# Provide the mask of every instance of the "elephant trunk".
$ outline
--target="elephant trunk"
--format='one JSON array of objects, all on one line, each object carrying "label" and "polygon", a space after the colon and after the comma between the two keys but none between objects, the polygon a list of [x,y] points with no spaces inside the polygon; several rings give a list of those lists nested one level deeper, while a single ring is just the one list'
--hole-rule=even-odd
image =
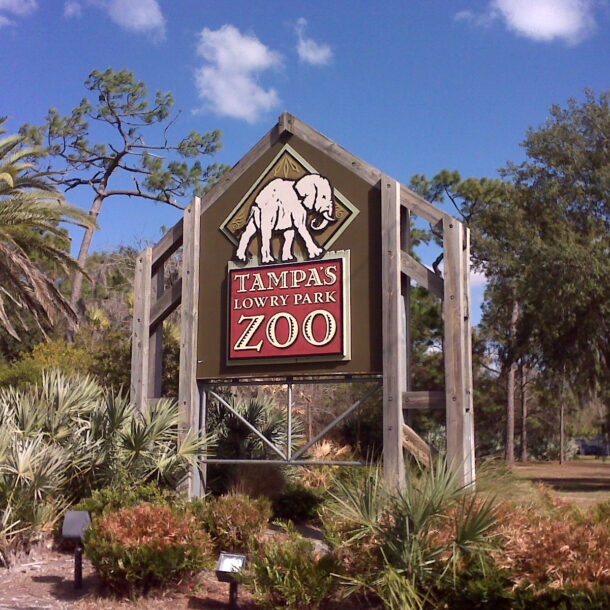
[{"label": "elephant trunk", "polygon": [[334,222],[336,219],[332,217],[331,213],[326,212],[322,214],[322,219],[318,222],[314,219],[311,221],[310,226],[314,231],[321,231],[326,228],[329,222]]}]

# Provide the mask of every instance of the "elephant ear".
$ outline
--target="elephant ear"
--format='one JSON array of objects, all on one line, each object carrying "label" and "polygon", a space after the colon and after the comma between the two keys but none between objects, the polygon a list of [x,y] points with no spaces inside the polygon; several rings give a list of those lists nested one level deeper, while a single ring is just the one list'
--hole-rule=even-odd
[{"label": "elephant ear", "polygon": [[318,191],[318,183],[321,177],[316,174],[308,174],[297,181],[294,185],[295,190],[301,199],[302,203],[307,210],[311,210],[316,200]]}]

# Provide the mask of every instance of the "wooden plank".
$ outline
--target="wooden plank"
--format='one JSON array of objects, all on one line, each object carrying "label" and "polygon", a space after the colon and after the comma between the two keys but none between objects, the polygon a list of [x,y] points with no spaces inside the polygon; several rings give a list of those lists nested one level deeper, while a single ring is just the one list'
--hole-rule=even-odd
[{"label": "wooden plank", "polygon": [[152,304],[150,316],[150,327],[152,332],[181,304],[182,296],[182,278],[178,278],[168,290],[164,291],[160,299]]},{"label": "wooden plank", "polygon": [[182,219],[168,230],[165,234],[153,248],[152,257],[152,271],[156,272],[175,251],[182,246],[183,236],[183,221]]},{"label": "wooden plank", "polygon": [[463,269],[463,228],[460,222],[452,219],[443,223],[445,294],[443,303],[444,335],[444,347],[446,402],[447,452],[449,460],[458,471],[461,482],[466,483],[464,445],[464,418],[466,397],[465,393],[464,356],[465,352],[464,337],[464,315],[465,311]]},{"label": "wooden plank", "polygon": [[401,185],[401,205],[402,205],[410,209],[414,214],[423,218],[432,224],[435,224],[451,217],[443,211],[427,201],[422,197],[403,185]]},{"label": "wooden plank", "polygon": [[431,459],[431,451],[430,447],[410,426],[403,424],[402,429],[403,437],[402,444],[405,449],[415,457],[422,464],[427,467],[430,465]]},{"label": "wooden plank", "polygon": [[445,409],[446,405],[446,399],[444,391],[405,391],[403,394],[403,409]]},{"label": "wooden plank", "polygon": [[399,201],[400,185],[389,177],[383,176],[381,184],[382,278],[383,383],[383,431],[384,479],[386,487],[390,490],[401,488],[404,484],[404,464],[402,448],[403,434],[402,395],[405,389],[404,368],[405,353],[400,339],[402,334],[401,313],[403,306],[401,294],[401,268],[400,261],[401,243],[400,208]]},{"label": "wooden plank", "polygon": [[[297,118],[286,113],[282,117],[282,126],[304,141],[322,151],[335,161],[347,168],[372,186],[378,186],[382,177],[382,172],[359,158]],[[445,218],[450,218],[447,214],[418,195],[403,185],[400,185],[400,204],[412,210],[415,214],[424,218],[430,222],[435,223]]]},{"label": "wooden plank", "polygon": [[260,139],[254,147],[235,165],[227,172],[222,177],[209,192],[205,194],[201,200],[201,212],[203,213],[220,198],[233,183],[241,176],[265,153],[275,144],[279,141],[280,135],[278,125],[276,125]]},{"label": "wooden plank", "polygon": [[[411,319],[411,278],[401,272],[401,294],[403,303],[402,312],[402,325],[403,334],[401,338],[405,355],[404,366],[404,387],[407,392],[412,388],[412,342]],[[401,254],[411,252],[411,214],[409,209],[401,206],[400,215],[401,228],[400,226]],[[412,426],[413,422],[413,411],[403,411],[403,417],[408,426]]]},{"label": "wooden plank", "polygon": [[152,248],[147,248],[138,255],[136,262],[134,284],[134,308],[132,334],[132,352],[130,393],[131,399],[138,409],[143,409],[148,395],[149,369],[149,325],[150,313]]},{"label": "wooden plank", "polygon": [[[160,398],[162,390],[163,348],[163,330],[162,325],[155,325],[154,330],[152,327],[152,319],[149,319],[149,330],[150,334],[149,347],[148,396],[152,398]],[[160,265],[152,274],[151,285],[151,303],[156,303],[164,292],[164,265]],[[150,318],[152,318],[152,306],[151,308]]]},{"label": "wooden plank", "polygon": [[[187,208],[184,215],[184,239],[182,271],[181,328],[180,351],[179,386],[180,432],[181,436],[190,428],[198,428],[199,396],[196,379],[199,280],[200,234],[201,200],[196,197]],[[188,483],[190,496],[198,492],[195,473],[191,473]]]},{"label": "wooden plank", "polygon": [[278,120],[278,130],[280,136],[286,132],[292,133],[292,129],[293,117],[287,112],[283,112],[280,116]]},{"label": "wooden plank", "polygon": [[401,254],[401,263],[402,273],[408,276],[417,282],[421,286],[425,288],[438,297],[442,299],[444,296],[444,282],[443,278],[433,272],[403,250]]},{"label": "wooden plank", "polygon": [[476,480],[475,459],[473,392],[472,351],[471,301],[470,280],[470,229],[464,225],[464,246],[462,251],[463,263],[463,287],[465,304],[464,309],[464,358],[465,396],[464,433],[465,479],[465,485],[474,485]]}]

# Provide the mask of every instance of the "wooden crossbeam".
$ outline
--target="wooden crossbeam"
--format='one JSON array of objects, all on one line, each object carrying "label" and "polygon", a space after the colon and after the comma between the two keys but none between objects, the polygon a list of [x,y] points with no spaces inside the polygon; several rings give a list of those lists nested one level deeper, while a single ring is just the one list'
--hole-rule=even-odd
[{"label": "wooden crossbeam", "polygon": [[169,289],[163,292],[162,296],[153,303],[150,314],[150,333],[154,332],[157,327],[181,304],[182,296],[182,278],[178,278]]},{"label": "wooden crossbeam", "polygon": [[403,393],[403,409],[445,409],[446,403],[445,393],[441,391],[408,391]]},{"label": "wooden crossbeam", "polygon": [[403,250],[401,256],[401,265],[402,273],[410,277],[437,297],[443,299],[444,295],[444,282],[443,278],[433,272]]},{"label": "wooden crossbeam", "polygon": [[402,425],[402,442],[403,448],[413,455],[420,463],[427,467],[430,465],[431,459],[431,451],[430,447],[412,428],[405,424]]},{"label": "wooden crossbeam", "polygon": [[182,246],[183,242],[183,221],[182,219],[171,228],[168,231],[152,249],[152,272],[154,273],[159,267],[163,265],[168,258]]}]

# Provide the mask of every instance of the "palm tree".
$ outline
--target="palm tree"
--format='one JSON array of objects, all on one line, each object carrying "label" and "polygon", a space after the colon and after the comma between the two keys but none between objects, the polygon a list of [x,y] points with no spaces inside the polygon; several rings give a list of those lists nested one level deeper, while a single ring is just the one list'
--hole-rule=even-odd
[{"label": "palm tree", "polygon": [[[44,269],[67,272],[79,267],[69,254],[71,240],[66,231],[59,226],[61,222],[90,227],[91,221],[86,212],[66,204],[63,198],[49,181],[49,174],[38,170],[35,163],[42,155],[42,149],[24,146],[25,138],[17,134],[0,138],[0,322],[13,337],[19,340],[18,329],[28,328],[27,318],[31,318],[43,332],[54,324],[62,316],[76,321],[75,312],[59,290],[54,280]],[[0,118],[0,136],[6,132],[2,126],[7,118]]]}]

